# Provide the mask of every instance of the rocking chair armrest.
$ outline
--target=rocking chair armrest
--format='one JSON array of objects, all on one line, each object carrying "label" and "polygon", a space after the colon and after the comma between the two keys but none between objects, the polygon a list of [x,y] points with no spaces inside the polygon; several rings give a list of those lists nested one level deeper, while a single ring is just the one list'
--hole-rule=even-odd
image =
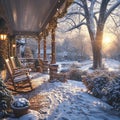
[{"label": "rocking chair armrest", "polygon": [[19,74],[26,73],[24,71],[14,71],[13,74]]},{"label": "rocking chair armrest", "polygon": [[25,68],[27,67],[22,65],[18,68],[26,69]]},{"label": "rocking chair armrest", "polygon": [[22,75],[26,75],[28,73],[22,72],[18,72],[20,73],[15,73],[14,72],[13,77],[21,76]]},{"label": "rocking chair armrest", "polygon": [[21,71],[25,72],[32,71],[28,68],[15,68],[14,71],[17,72],[17,71],[20,72]]},{"label": "rocking chair armrest", "polygon": [[19,66],[18,68],[14,68],[14,70],[20,70],[21,68]]}]

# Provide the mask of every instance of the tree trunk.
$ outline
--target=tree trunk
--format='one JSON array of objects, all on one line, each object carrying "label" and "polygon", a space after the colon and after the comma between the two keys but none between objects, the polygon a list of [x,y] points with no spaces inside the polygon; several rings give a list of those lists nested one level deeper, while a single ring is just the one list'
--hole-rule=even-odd
[{"label": "tree trunk", "polygon": [[97,52],[95,42],[94,40],[92,44],[93,57],[93,69],[97,69],[98,60],[97,59]]},{"label": "tree trunk", "polygon": [[103,32],[98,30],[98,33],[97,31],[96,37],[92,44],[93,56],[93,69],[97,69],[102,68],[102,44]]}]

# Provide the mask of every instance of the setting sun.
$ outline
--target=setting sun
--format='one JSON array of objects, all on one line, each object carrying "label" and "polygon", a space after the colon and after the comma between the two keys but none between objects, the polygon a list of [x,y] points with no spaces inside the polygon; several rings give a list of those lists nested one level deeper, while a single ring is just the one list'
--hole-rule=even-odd
[{"label": "setting sun", "polygon": [[113,41],[114,43],[115,37],[113,34],[105,33],[103,37],[103,45],[112,45]]},{"label": "setting sun", "polygon": [[110,44],[112,41],[110,37],[109,36],[105,36],[103,40],[103,44]]},{"label": "setting sun", "polygon": [[103,46],[103,50],[106,51],[109,49],[111,49],[113,47],[115,39],[115,36],[112,34],[105,33],[103,37],[103,43],[102,41]]}]

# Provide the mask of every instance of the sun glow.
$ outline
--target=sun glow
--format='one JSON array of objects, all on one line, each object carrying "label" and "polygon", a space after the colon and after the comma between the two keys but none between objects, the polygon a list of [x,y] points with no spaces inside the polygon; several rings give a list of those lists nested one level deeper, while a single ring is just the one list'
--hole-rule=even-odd
[{"label": "sun glow", "polygon": [[103,42],[102,40],[103,48],[105,51],[112,48],[115,40],[115,36],[111,34],[105,34],[103,37]]},{"label": "sun glow", "polygon": [[112,41],[110,37],[109,36],[105,36],[103,40],[103,44],[111,44]]}]

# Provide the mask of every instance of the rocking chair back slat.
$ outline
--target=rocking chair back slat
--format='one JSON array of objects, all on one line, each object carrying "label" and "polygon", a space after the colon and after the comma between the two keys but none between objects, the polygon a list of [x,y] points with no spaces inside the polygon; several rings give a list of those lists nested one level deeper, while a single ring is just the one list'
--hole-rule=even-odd
[{"label": "rocking chair back slat", "polygon": [[12,65],[13,69],[16,69],[17,67],[15,63],[15,61],[14,57],[10,57],[10,58]]},{"label": "rocking chair back slat", "polygon": [[11,68],[9,59],[7,59],[5,60],[7,68],[7,69],[10,75],[14,74],[13,73],[12,68]]}]

